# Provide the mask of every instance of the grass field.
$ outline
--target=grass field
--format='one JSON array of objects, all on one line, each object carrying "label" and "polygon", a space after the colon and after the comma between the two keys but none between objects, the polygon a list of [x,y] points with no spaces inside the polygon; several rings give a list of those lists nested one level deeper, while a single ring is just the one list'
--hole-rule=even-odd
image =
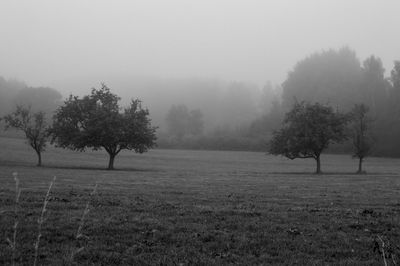
[{"label": "grass field", "polygon": [[[385,265],[381,253],[383,240],[387,264],[400,263],[400,159],[368,158],[365,164],[368,175],[354,175],[358,163],[349,156],[327,155],[322,158],[323,175],[314,175],[314,162],[310,160],[290,160],[252,152],[186,151],[178,150],[154,150],[142,155],[126,152],[116,158],[115,171],[102,170],[107,166],[107,156],[103,151],[78,153],[50,147],[43,155],[44,168],[35,167],[36,159],[34,152],[20,139],[0,138],[0,265],[11,264],[12,250],[5,239],[13,236],[15,193],[15,185],[12,173],[19,172],[21,191],[15,252],[17,264],[32,265],[39,218],[47,188],[54,176],[58,176],[49,196],[47,219],[43,223],[38,260],[39,265],[258,265]],[[83,238],[75,238],[87,202],[91,208],[84,221]],[[97,193],[90,198],[91,191],[97,182]],[[79,248],[84,248],[71,259],[71,254]]]}]

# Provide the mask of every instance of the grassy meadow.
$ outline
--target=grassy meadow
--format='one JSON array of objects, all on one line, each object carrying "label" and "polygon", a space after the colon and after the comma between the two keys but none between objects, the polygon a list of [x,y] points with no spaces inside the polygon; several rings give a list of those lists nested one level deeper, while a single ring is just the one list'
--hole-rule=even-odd
[{"label": "grassy meadow", "polygon": [[[104,151],[79,153],[50,147],[43,154],[43,168],[36,167],[36,154],[23,140],[3,137],[0,142],[0,265],[11,265],[13,253],[16,265],[33,265],[35,245],[38,233],[38,222],[46,193],[53,176],[57,178],[50,192],[38,250],[38,265],[304,265],[384,265],[383,249],[387,265],[400,264],[400,159],[368,158],[365,163],[366,175],[354,175],[358,162],[347,155],[326,155],[322,157],[322,175],[312,175],[315,166],[312,160],[290,160],[254,152],[160,150],[156,149],[142,155],[124,151],[116,158],[115,171],[106,171],[108,157]],[[15,186],[13,172],[18,172],[21,192],[15,218]],[[18,222],[14,252],[7,239],[13,238],[15,219]],[[81,224],[82,237],[75,237]],[[96,194],[90,195],[97,182]]]}]

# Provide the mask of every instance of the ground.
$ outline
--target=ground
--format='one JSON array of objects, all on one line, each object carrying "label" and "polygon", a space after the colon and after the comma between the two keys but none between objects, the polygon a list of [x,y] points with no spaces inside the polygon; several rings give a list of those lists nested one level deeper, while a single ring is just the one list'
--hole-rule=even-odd
[{"label": "ground", "polygon": [[[322,162],[323,175],[314,175],[314,162],[310,160],[290,160],[253,152],[189,151],[175,150],[153,150],[142,155],[125,151],[116,158],[115,171],[104,170],[107,165],[107,155],[103,151],[79,153],[50,147],[43,155],[44,168],[36,167],[35,153],[20,139],[0,138],[0,265],[11,264],[12,250],[6,241],[13,233],[15,197],[15,185],[12,173],[17,171],[22,189],[17,216],[18,222],[15,253],[17,264],[32,265],[34,258],[34,246],[38,233],[38,221],[49,182],[56,176],[55,184],[51,191],[38,252],[38,265],[233,265],[385,265],[381,254],[383,241],[388,265],[400,262],[400,159],[368,158],[365,163],[366,175],[354,175],[358,162],[347,155],[323,155]],[[83,237],[75,239],[87,202],[90,206],[82,228]],[[97,182],[98,186],[95,196],[89,196]]]}]

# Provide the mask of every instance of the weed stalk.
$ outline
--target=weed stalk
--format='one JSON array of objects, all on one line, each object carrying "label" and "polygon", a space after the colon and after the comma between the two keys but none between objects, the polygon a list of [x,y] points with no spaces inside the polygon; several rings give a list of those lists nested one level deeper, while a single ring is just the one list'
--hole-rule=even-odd
[{"label": "weed stalk", "polygon": [[384,263],[385,266],[387,266],[388,265],[386,260],[385,249],[385,243],[380,236],[377,236],[377,237],[381,242],[382,246],[381,247],[381,251]]},{"label": "weed stalk", "polygon": [[13,175],[15,183],[15,196],[14,215],[13,234],[12,239],[11,241],[8,237],[7,240],[12,251],[12,255],[11,262],[12,260],[12,265],[15,265],[16,253],[16,245],[17,231],[19,222],[18,215],[19,206],[19,202],[21,191],[19,184],[20,184],[17,171],[12,174]]},{"label": "weed stalk", "polygon": [[52,181],[51,181],[45,197],[42,209],[41,214],[38,220],[38,232],[36,241],[34,245],[35,250],[34,261],[33,265],[36,266],[37,264],[38,253],[40,241],[40,239],[42,235],[42,226],[45,220],[45,214],[47,210],[47,204],[48,206],[50,192],[52,187],[55,182],[56,178],[56,176],[55,175]]}]

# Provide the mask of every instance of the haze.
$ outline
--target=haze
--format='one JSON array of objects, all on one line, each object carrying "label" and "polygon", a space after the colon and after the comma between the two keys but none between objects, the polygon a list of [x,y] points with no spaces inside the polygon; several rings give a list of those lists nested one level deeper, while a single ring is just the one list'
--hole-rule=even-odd
[{"label": "haze", "polygon": [[51,86],[65,94],[72,93],[86,94],[89,88],[106,81],[113,88],[113,82],[134,77],[149,77],[173,79],[200,78],[250,82],[260,86],[269,80],[274,84],[282,84],[288,72],[298,60],[314,52],[331,48],[335,49],[346,45],[355,50],[362,59],[372,54],[378,55],[382,60],[387,71],[391,69],[393,61],[399,58],[400,39],[395,36],[398,23],[399,1],[346,1],[342,0],[328,1],[313,0],[301,1],[177,1],[41,1],[2,1],[0,5],[0,31],[2,38],[0,45],[0,74],[6,78],[15,78],[33,86]]}]

